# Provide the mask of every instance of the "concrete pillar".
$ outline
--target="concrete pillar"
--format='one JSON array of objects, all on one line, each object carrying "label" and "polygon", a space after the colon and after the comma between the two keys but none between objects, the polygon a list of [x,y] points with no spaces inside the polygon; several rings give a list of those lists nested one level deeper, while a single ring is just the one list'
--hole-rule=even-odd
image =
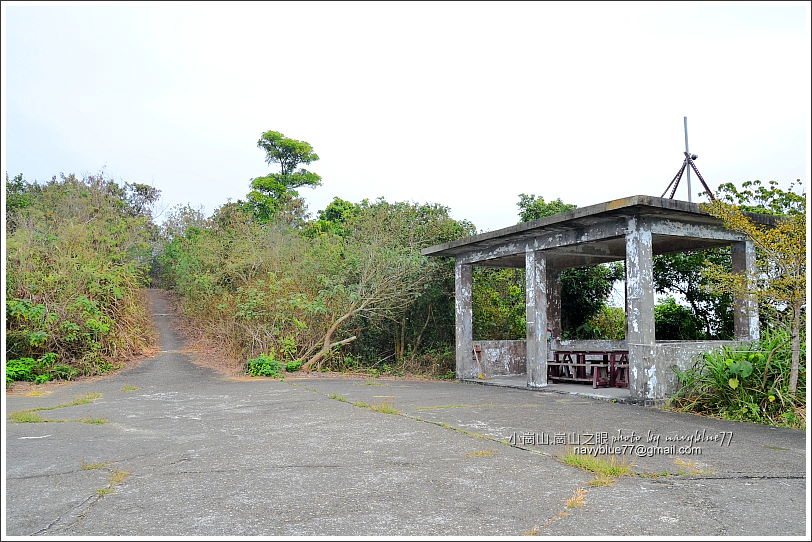
[{"label": "concrete pillar", "polygon": [[527,373],[528,387],[543,387],[547,385],[547,277],[546,268],[547,259],[544,251],[529,250],[525,253],[526,257],[526,325]]},{"label": "concrete pillar", "polygon": [[554,339],[560,339],[562,334],[561,317],[561,270],[547,266],[547,326],[550,330]]},{"label": "concrete pillar", "polygon": [[[738,340],[750,342],[759,340],[759,324],[758,303],[750,296],[735,296],[734,301],[734,337]],[[749,240],[732,243],[732,268],[734,272],[748,274],[755,273],[756,257],[754,243]]]},{"label": "concrete pillar", "polygon": [[472,303],[472,266],[468,264],[463,264],[458,260],[455,266],[455,316],[456,374],[458,379],[476,378],[479,369],[474,367],[472,350],[473,346],[472,330],[473,326]]},{"label": "concrete pillar", "polygon": [[626,281],[626,313],[627,323],[626,338],[629,350],[629,381],[631,397],[637,400],[661,399],[658,395],[658,377],[661,390],[666,380],[666,375],[658,375],[655,356],[654,298],[652,236],[650,231],[641,229],[637,218],[630,218],[626,239],[626,255],[625,259]]}]

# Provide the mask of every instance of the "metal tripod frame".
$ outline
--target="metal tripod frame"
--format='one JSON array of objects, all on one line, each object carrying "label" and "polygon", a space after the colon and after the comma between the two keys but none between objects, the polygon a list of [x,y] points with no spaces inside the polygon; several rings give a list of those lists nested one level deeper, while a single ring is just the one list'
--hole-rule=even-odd
[{"label": "metal tripod frame", "polygon": [[714,194],[705,182],[702,176],[698,170],[694,162],[696,155],[692,155],[687,152],[684,152],[685,158],[681,167],[678,172],[666,188],[661,197],[665,197],[665,194],[671,189],[669,199],[673,199],[679,184],[685,171],[688,164],[696,174],[705,189],[706,193],[711,201],[715,200]]}]

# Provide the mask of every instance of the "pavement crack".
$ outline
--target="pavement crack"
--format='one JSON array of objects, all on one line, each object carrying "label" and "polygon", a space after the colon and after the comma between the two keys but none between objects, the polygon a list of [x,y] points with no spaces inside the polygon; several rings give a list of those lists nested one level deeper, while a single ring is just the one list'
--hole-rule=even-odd
[{"label": "pavement crack", "polygon": [[81,473],[84,470],[80,469],[75,470],[60,472],[44,474],[39,474],[26,476],[12,477],[7,477],[7,480],[26,480],[42,478],[46,478],[71,474]]},{"label": "pavement crack", "polygon": [[70,509],[65,513],[59,516],[46,527],[38,531],[31,534],[30,536],[45,535],[62,521],[64,517],[75,514],[76,516],[73,521],[63,526],[60,526],[59,529],[65,529],[76,523],[83,514],[80,512],[76,513],[83,508],[89,509],[96,502],[101,499],[101,495],[91,495],[83,501]]},{"label": "pavement crack", "polygon": [[771,480],[775,479],[782,480],[802,480],[806,479],[806,474],[758,474],[736,473],[728,474],[692,475],[670,475],[661,479],[670,479],[674,481],[693,480],[697,479],[708,480],[748,480],[752,479],[759,480]]}]

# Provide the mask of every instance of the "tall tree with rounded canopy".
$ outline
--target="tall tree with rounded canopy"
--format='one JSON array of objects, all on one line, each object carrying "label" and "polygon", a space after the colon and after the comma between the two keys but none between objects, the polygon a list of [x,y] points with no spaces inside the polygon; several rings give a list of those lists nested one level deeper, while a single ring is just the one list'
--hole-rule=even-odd
[{"label": "tall tree with rounded canopy", "polygon": [[258,139],[257,146],[266,152],[266,162],[270,165],[276,163],[280,165],[281,173],[272,173],[262,177],[257,177],[251,181],[251,190],[247,196],[249,204],[257,218],[263,222],[271,221],[276,217],[282,207],[294,200],[299,195],[296,189],[303,186],[318,186],[322,183],[320,176],[303,168],[296,169],[301,164],[308,165],[319,159],[309,143],[285,137],[281,132],[267,131]]}]

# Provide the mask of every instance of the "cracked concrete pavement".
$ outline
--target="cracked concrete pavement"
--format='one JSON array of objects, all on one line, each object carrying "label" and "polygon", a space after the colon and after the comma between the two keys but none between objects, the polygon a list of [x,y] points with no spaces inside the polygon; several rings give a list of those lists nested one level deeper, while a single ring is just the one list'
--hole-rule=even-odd
[{"label": "cracked concrete pavement", "polygon": [[[47,419],[105,418],[109,423],[6,423],[6,526],[8,535],[383,535],[797,535],[807,532],[805,432],[725,421],[551,393],[495,388],[462,383],[375,379],[289,378],[285,381],[228,379],[194,364],[167,322],[172,315],[164,299],[152,292],[151,299],[164,353],[105,379],[62,386],[43,398],[7,393],[7,412],[60,404],[87,393],[102,394],[90,404],[40,412]],[[612,446],[648,445],[646,439],[659,435],[662,448],[667,438],[697,435],[729,435],[729,444],[710,441],[696,444],[702,453],[629,457],[635,474],[599,488],[588,484],[595,476],[556,460],[574,443],[605,434]],[[354,404],[389,405],[400,413],[387,415]],[[566,506],[580,487],[584,490],[582,506]],[[128,473],[123,481],[110,482],[116,472]]]}]

